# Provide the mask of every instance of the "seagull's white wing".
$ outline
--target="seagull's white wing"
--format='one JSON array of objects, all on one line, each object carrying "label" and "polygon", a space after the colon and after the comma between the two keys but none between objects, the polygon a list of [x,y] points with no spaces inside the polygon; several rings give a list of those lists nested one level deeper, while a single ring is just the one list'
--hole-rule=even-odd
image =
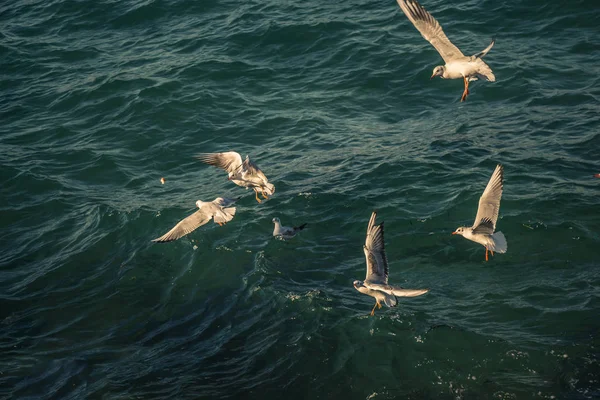
[{"label": "seagull's white wing", "polygon": [[503,166],[498,164],[493,173],[487,186],[479,200],[479,205],[473,228],[473,233],[493,234],[494,232],[498,216],[503,187]]},{"label": "seagull's white wing", "polygon": [[243,168],[242,166],[243,174],[243,179],[253,182],[258,183],[262,185],[268,183],[268,180],[262,171],[255,163],[250,160],[248,156],[243,162]]},{"label": "seagull's white wing", "polygon": [[491,49],[494,46],[495,42],[495,38],[493,38],[490,44],[484,50],[473,55],[473,57],[478,58],[483,58]]},{"label": "seagull's white wing", "polygon": [[160,242],[160,243],[173,241],[178,239],[188,234],[210,221],[212,214],[207,214],[203,209],[199,209],[198,211],[182,220],[174,227],[168,232],[164,235],[151,241],[156,242]]},{"label": "seagull's white wing", "polygon": [[388,281],[388,261],[385,253],[384,236],[384,223],[375,226],[375,222],[377,213],[374,211],[371,216],[368,226],[366,240],[364,247],[367,268],[365,282],[366,287],[370,283],[382,284],[386,285]]},{"label": "seagull's white wing", "polygon": [[415,0],[397,0],[399,6],[413,24],[419,31],[425,39],[429,41],[439,53],[447,64],[448,63],[465,56],[446,36],[438,21]]},{"label": "seagull's white wing", "polygon": [[224,152],[222,153],[202,153],[197,155],[196,158],[205,163],[225,170],[229,173],[235,174],[239,173],[242,165],[242,159],[239,153],[235,152]]},{"label": "seagull's white wing", "polygon": [[396,286],[389,285],[385,284],[371,284],[367,285],[364,285],[368,288],[374,290],[378,290],[385,293],[399,297],[416,297],[427,293],[430,289],[406,289]]}]

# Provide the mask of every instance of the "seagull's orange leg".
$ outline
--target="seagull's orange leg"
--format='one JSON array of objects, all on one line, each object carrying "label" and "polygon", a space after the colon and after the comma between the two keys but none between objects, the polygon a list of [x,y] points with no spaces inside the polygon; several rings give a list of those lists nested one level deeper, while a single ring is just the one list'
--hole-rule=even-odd
[{"label": "seagull's orange leg", "polygon": [[490,250],[491,255],[494,256],[494,255],[493,251]]},{"label": "seagull's orange leg", "polygon": [[223,226],[224,224],[220,222],[216,222],[220,225],[218,226]]},{"label": "seagull's orange leg", "polygon": [[377,300],[370,314],[372,316],[374,316],[374,313],[377,306],[379,305],[380,308],[382,306],[380,306],[378,301]]},{"label": "seagull's orange leg", "polygon": [[261,193],[264,199],[268,199],[269,198],[265,193],[264,191],[262,192]]},{"label": "seagull's orange leg", "polygon": [[485,256],[486,261],[488,261],[488,250],[486,247],[486,251]]},{"label": "seagull's orange leg", "polygon": [[467,97],[468,94],[470,93],[468,89],[469,83],[469,81],[467,77],[463,77],[464,83],[465,86],[464,91],[461,98],[461,102],[465,101]]},{"label": "seagull's orange leg", "polygon": [[263,202],[259,199],[258,195],[258,191],[255,191],[255,197],[258,203],[259,203]]}]

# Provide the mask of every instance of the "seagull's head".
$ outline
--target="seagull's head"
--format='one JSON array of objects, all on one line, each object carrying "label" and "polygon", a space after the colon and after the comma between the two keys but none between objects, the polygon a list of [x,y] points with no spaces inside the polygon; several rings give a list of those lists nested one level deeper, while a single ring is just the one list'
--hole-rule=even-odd
[{"label": "seagull's head", "polygon": [[369,289],[365,286],[363,282],[358,280],[355,280],[353,283],[354,288],[358,291],[364,294],[369,294]]},{"label": "seagull's head", "polygon": [[270,196],[271,195],[273,195],[275,191],[275,187],[274,185],[270,183],[266,183],[263,187],[263,192]]},{"label": "seagull's head", "polygon": [[445,67],[443,66],[436,66],[433,71],[432,75],[430,79],[432,79],[437,76],[443,76],[445,72]]},{"label": "seagull's head", "polygon": [[272,219],[272,221],[274,224],[278,224],[276,223],[280,224],[280,219],[276,217]]},{"label": "seagull's head", "polygon": [[463,227],[461,227],[457,228],[453,233],[452,231],[453,236],[455,234],[464,235],[465,229],[467,228]]},{"label": "seagull's head", "polygon": [[199,200],[197,200],[196,205],[196,207],[201,208],[204,203],[203,201]]}]

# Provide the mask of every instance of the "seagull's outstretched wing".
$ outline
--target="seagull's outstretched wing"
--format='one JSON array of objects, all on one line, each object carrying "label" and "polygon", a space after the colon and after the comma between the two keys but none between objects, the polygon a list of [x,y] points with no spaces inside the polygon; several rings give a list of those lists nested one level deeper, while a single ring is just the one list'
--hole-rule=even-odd
[{"label": "seagull's outstretched wing", "polygon": [[373,211],[368,225],[365,245],[364,246],[364,251],[366,259],[366,272],[365,285],[372,283],[387,285],[389,271],[387,258],[385,253],[384,236],[384,223],[375,226],[375,222],[377,213]]},{"label": "seagull's outstretched wing", "polygon": [[258,181],[267,184],[268,180],[265,175],[262,171],[254,162],[250,160],[248,156],[243,162],[243,166],[242,168],[244,172],[243,178],[249,181]]},{"label": "seagull's outstretched wing", "polygon": [[495,38],[493,38],[490,44],[484,50],[473,55],[473,57],[478,58],[483,58],[491,49],[494,46],[495,42]]},{"label": "seagull's outstretched wing", "polygon": [[227,198],[217,197],[211,202],[214,204],[221,207],[228,207],[233,204],[239,200],[240,200],[240,197],[234,199],[232,198]]},{"label": "seagull's outstretched wing", "polygon": [[207,214],[204,210],[200,209],[194,213],[182,220],[174,227],[168,232],[164,235],[151,241],[161,243],[173,241],[178,239],[190,233],[195,230],[199,227],[209,222],[212,217],[212,214]]},{"label": "seagull's outstretched wing", "polygon": [[487,186],[479,200],[479,205],[473,228],[473,233],[489,234],[493,234],[494,232],[498,216],[503,187],[503,166],[499,164],[494,171]]},{"label": "seagull's outstretched wing", "polygon": [[369,289],[376,290],[392,295],[399,297],[414,297],[422,295],[428,292],[430,289],[405,289],[398,286],[394,286],[385,284],[365,284]]},{"label": "seagull's outstretched wing", "polygon": [[235,152],[224,152],[222,153],[202,153],[197,155],[196,158],[205,163],[216,167],[221,168],[231,174],[238,174],[242,165],[242,159],[239,153]]},{"label": "seagull's outstretched wing", "polygon": [[429,41],[439,53],[447,64],[448,63],[465,56],[446,36],[438,21],[415,0],[397,0],[399,6],[413,24],[419,31],[425,39]]}]

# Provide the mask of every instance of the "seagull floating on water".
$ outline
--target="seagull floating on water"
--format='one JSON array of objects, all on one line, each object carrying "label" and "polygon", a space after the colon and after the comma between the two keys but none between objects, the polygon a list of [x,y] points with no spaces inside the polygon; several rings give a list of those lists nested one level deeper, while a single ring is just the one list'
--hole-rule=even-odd
[{"label": "seagull floating on water", "polygon": [[392,286],[388,284],[388,261],[385,253],[384,236],[384,223],[375,226],[376,214],[375,210],[372,214],[368,225],[365,245],[363,247],[366,260],[366,277],[364,282],[357,280],[353,282],[354,288],[360,292],[366,294],[375,298],[376,302],[370,315],[373,316],[376,307],[382,308],[380,302],[384,302],[385,306],[392,307],[397,305],[397,301],[396,296],[401,297],[415,297],[427,293],[430,289],[404,289],[398,286]]},{"label": "seagull floating on water", "polygon": [[282,226],[279,218],[276,217],[271,220],[274,224],[273,236],[283,239],[289,239],[293,238],[296,234],[305,228],[307,224],[305,223],[299,226],[293,227]]},{"label": "seagull floating on water", "polygon": [[223,169],[228,172],[228,179],[232,181],[237,185],[247,188],[251,188],[255,191],[256,199],[260,204],[261,202],[257,194],[261,193],[265,200],[269,195],[273,195],[275,191],[275,186],[269,182],[263,172],[259,169],[257,165],[250,160],[248,155],[243,162],[239,153],[235,152],[224,152],[222,153],[202,153],[197,155],[197,158],[204,163]]},{"label": "seagull floating on water", "polygon": [[486,249],[485,258],[488,262],[488,251],[494,256],[494,252],[503,253],[507,252],[507,242],[503,232],[498,232],[494,233],[498,216],[503,187],[503,166],[499,164],[494,171],[491,178],[480,199],[477,213],[473,227],[459,227],[451,234],[457,234],[461,235],[465,238],[483,245]]},{"label": "seagull floating on water", "polygon": [[468,89],[470,81],[481,79],[493,82],[496,80],[491,68],[481,59],[488,53],[495,43],[494,38],[489,46],[482,51],[471,56],[466,56],[448,39],[438,21],[415,0],[397,0],[399,6],[413,24],[425,39],[429,41],[445,61],[445,65],[435,67],[431,78],[432,79],[436,76],[440,76],[445,79],[454,79],[463,78],[465,87],[461,98],[461,102],[466,100],[467,95],[470,93]]},{"label": "seagull floating on water", "polygon": [[151,241],[163,243],[176,240],[190,233],[199,227],[209,222],[211,217],[216,224],[221,226],[232,220],[236,212],[236,207],[228,207],[234,203],[239,199],[231,199],[218,197],[211,202],[204,202],[199,200],[195,203],[199,210],[182,220],[177,224],[168,232],[164,235]]}]

